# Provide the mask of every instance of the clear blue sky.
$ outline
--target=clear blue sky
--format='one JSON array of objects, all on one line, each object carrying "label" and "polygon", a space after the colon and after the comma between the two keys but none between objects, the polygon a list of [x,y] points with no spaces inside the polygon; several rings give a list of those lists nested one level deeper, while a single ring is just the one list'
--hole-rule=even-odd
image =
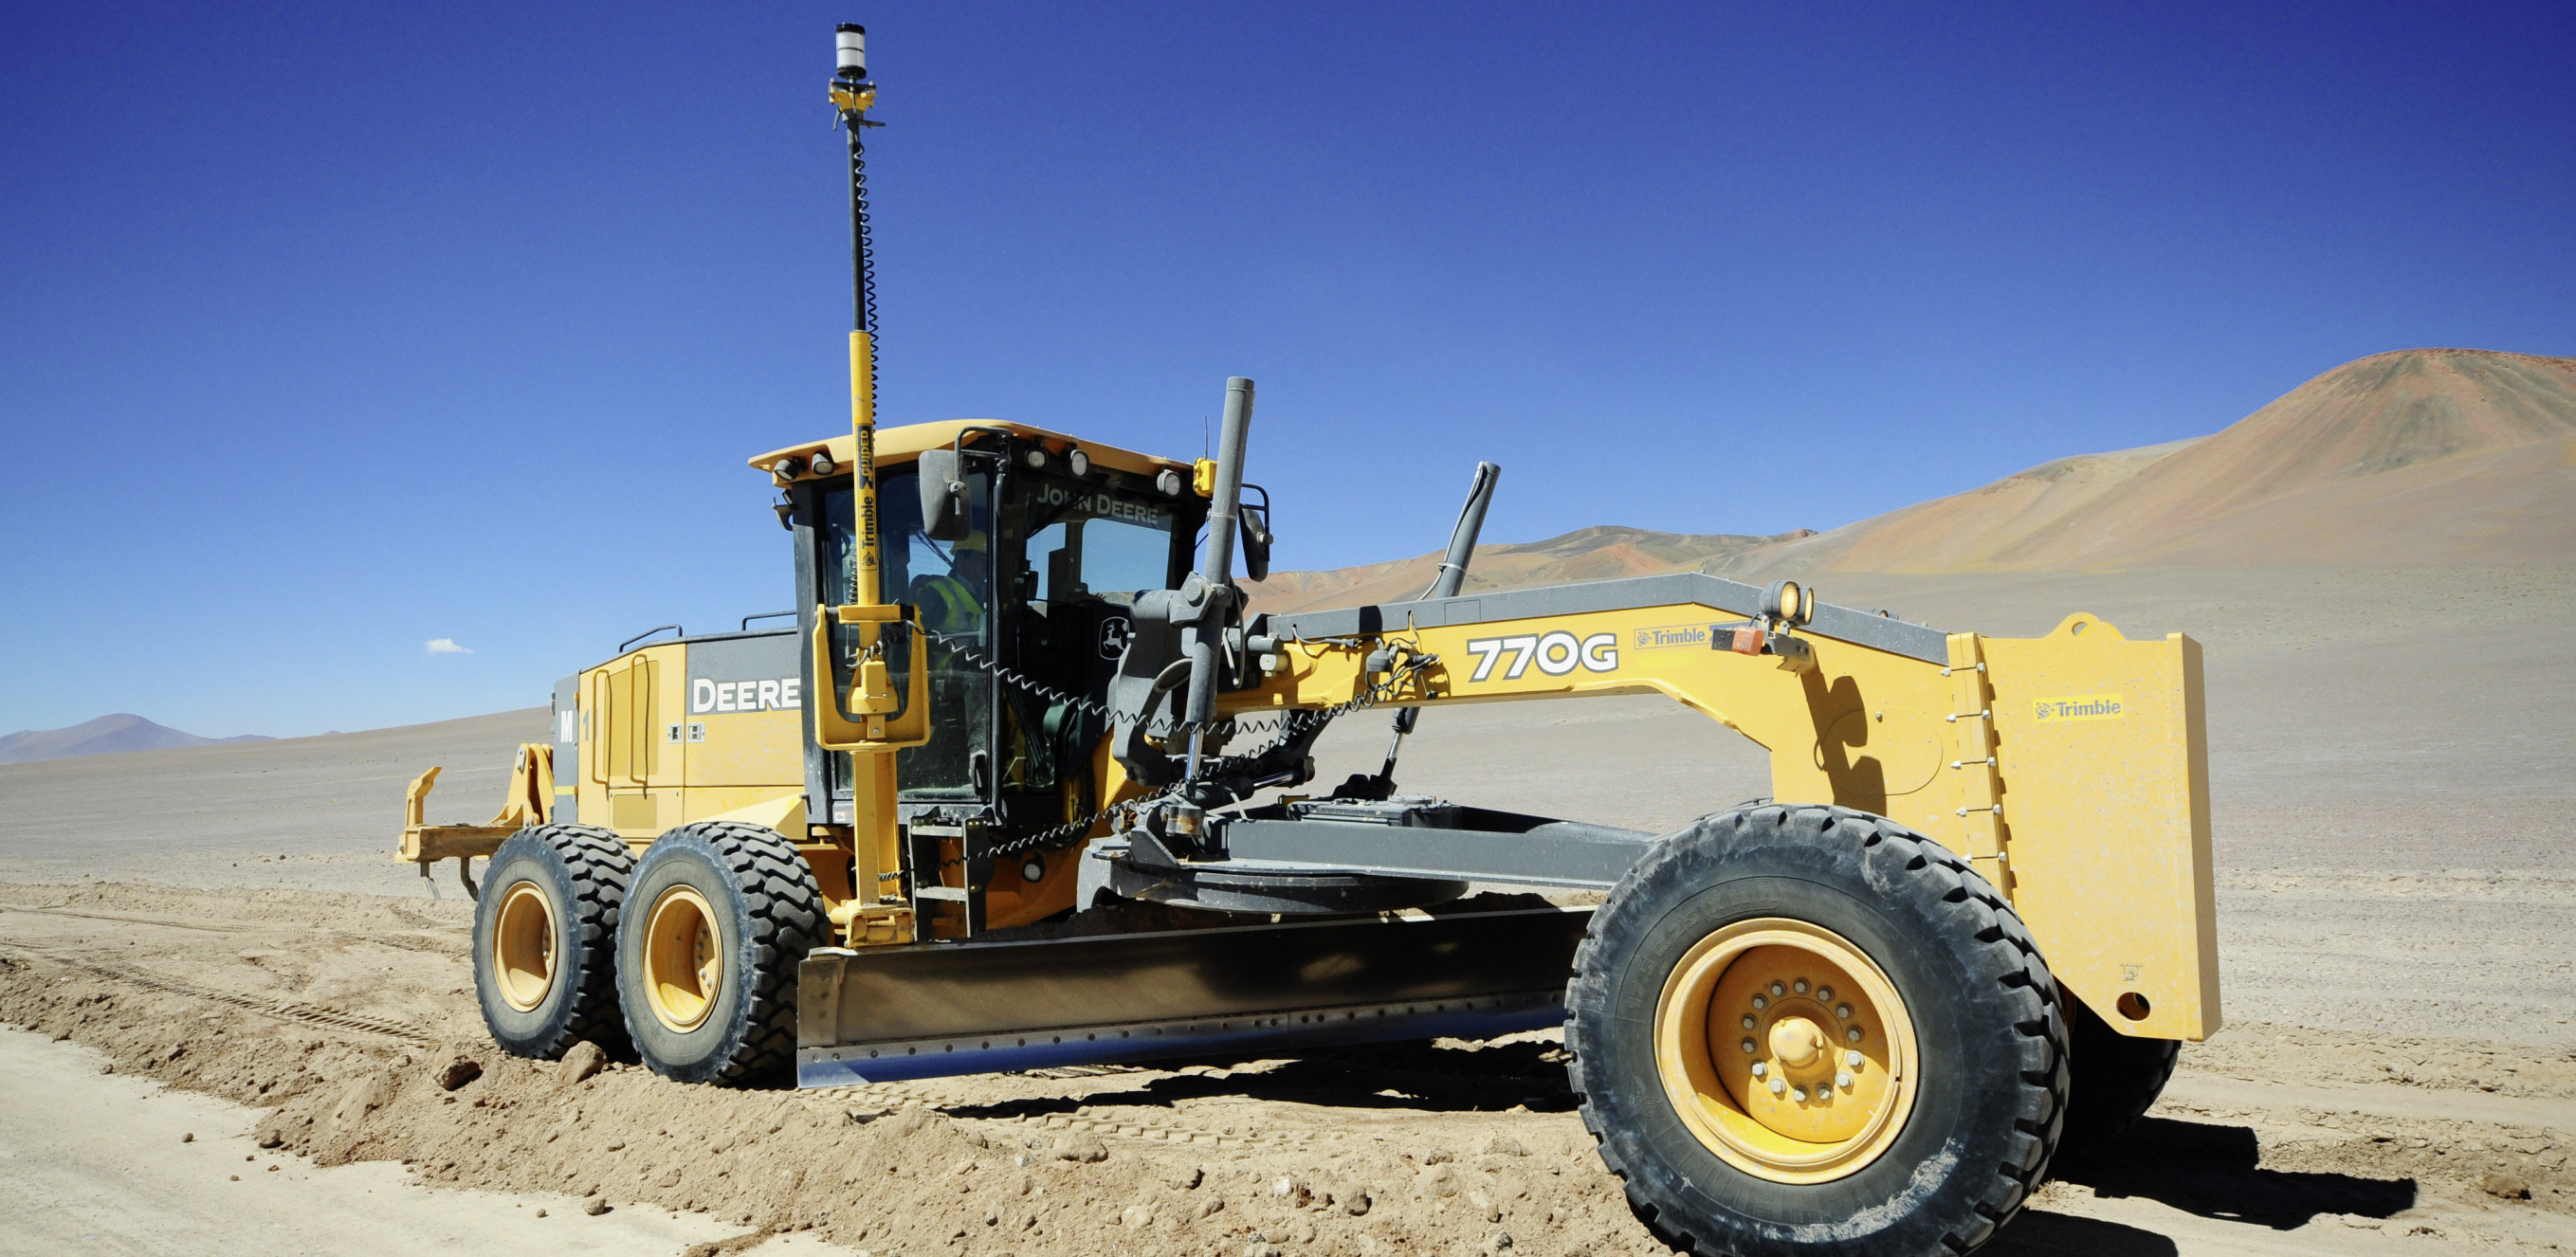
[{"label": "clear blue sky", "polygon": [[1435,549],[1478,457],[1507,467],[1487,538],[1529,541],[1597,522],[1701,533],[1826,528],[2061,456],[2204,434],[2346,359],[2425,344],[2576,354],[2576,21],[2564,5],[1329,6],[842,4],[22,6],[0,51],[0,732],[130,710],[205,735],[376,727],[542,703],[550,682],[657,622],[707,629],[790,604],[787,548],[746,455],[845,428],[846,243],[839,141],[823,96],[835,20],[864,21],[883,94],[873,146],[886,421],[1002,416],[1190,456],[1232,373],[1260,381],[1252,467],[1280,499],[1281,567],[1339,566]]}]

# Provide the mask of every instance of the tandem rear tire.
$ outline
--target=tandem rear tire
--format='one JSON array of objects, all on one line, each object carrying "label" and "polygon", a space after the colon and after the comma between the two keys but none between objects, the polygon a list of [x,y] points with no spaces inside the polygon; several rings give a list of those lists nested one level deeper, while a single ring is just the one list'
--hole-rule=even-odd
[{"label": "tandem rear tire", "polygon": [[492,1039],[505,1050],[520,1056],[552,1060],[585,1038],[615,1053],[625,1043],[614,979],[614,943],[633,859],[625,845],[607,830],[572,824],[547,824],[524,829],[504,841],[491,858],[477,903],[472,952],[478,997]]},{"label": "tandem rear tire", "polygon": [[618,994],[628,1034],[646,1066],[678,1081],[753,1084],[774,1080],[793,1067],[796,1038],[796,978],[798,965],[826,936],[825,906],[812,874],[788,838],[766,827],[735,822],[701,822],[674,829],[655,841],[637,864],[617,938]]},{"label": "tandem rear tire", "polygon": [[2175,1070],[2181,1043],[2171,1040],[2122,1035],[2080,1000],[2066,999],[2071,1029],[2071,1086],[2060,1156],[2069,1162],[2101,1154],[2153,1106]]},{"label": "tandem rear tire", "polygon": [[2068,1091],[2068,1033],[2056,985],[2015,913],[1966,861],[1889,820],[1841,808],[1768,806],[1708,817],[1663,841],[1627,874],[1592,920],[1567,991],[1569,1070],[1585,1122],[1641,1220],[1674,1249],[1711,1255],[1954,1257],[1984,1244],[2042,1182],[2059,1137]]}]

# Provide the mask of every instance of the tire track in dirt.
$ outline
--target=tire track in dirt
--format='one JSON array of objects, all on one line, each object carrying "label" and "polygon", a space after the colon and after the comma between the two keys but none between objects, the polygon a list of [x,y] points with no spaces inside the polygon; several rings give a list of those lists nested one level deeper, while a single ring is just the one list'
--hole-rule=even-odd
[{"label": "tire track in dirt", "polygon": [[13,953],[79,971],[104,981],[127,984],[164,994],[213,1002],[287,1022],[317,1028],[363,1034],[422,1048],[434,1044],[434,1037],[416,1026],[357,1014],[337,1012],[311,1005],[232,992],[141,970],[76,959],[15,943],[0,948],[0,958]]},{"label": "tire track in dirt", "polygon": [[[179,920],[163,917],[75,910],[66,907],[23,905],[0,905],[0,913],[20,912],[167,928],[230,934],[250,933],[275,928],[272,922],[236,922],[218,923]],[[427,938],[399,934],[365,933],[324,929],[309,931],[308,937],[332,938],[354,943],[387,946],[403,950],[442,955],[454,955],[463,940],[454,936],[459,927],[424,921],[418,929],[441,931],[448,936]],[[408,920],[420,921],[416,914],[397,911],[396,915]]]}]

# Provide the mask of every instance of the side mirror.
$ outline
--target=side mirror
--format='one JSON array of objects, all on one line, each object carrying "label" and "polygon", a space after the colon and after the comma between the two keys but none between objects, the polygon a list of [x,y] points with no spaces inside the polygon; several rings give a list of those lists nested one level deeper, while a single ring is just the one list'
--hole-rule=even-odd
[{"label": "side mirror", "polygon": [[1243,557],[1247,578],[1256,583],[1266,580],[1269,573],[1272,538],[1267,526],[1266,512],[1247,509],[1243,511],[1241,538]]},{"label": "side mirror", "polygon": [[952,541],[964,538],[971,532],[968,488],[963,479],[960,456],[954,448],[923,451],[918,459],[918,478],[924,531],[934,540]]}]

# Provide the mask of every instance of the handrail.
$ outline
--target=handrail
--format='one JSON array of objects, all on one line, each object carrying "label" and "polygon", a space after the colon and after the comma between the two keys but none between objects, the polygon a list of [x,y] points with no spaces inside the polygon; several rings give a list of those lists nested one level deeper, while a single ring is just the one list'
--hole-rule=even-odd
[{"label": "handrail", "polygon": [[779,612],[754,614],[742,618],[739,631],[748,631],[749,625],[754,620],[769,618],[794,617],[801,614],[795,610],[788,610]]},{"label": "handrail", "polygon": [[677,636],[685,637],[685,630],[678,624],[666,624],[650,629],[627,640],[619,645],[616,652],[621,655],[638,642],[667,630],[672,632]]}]

